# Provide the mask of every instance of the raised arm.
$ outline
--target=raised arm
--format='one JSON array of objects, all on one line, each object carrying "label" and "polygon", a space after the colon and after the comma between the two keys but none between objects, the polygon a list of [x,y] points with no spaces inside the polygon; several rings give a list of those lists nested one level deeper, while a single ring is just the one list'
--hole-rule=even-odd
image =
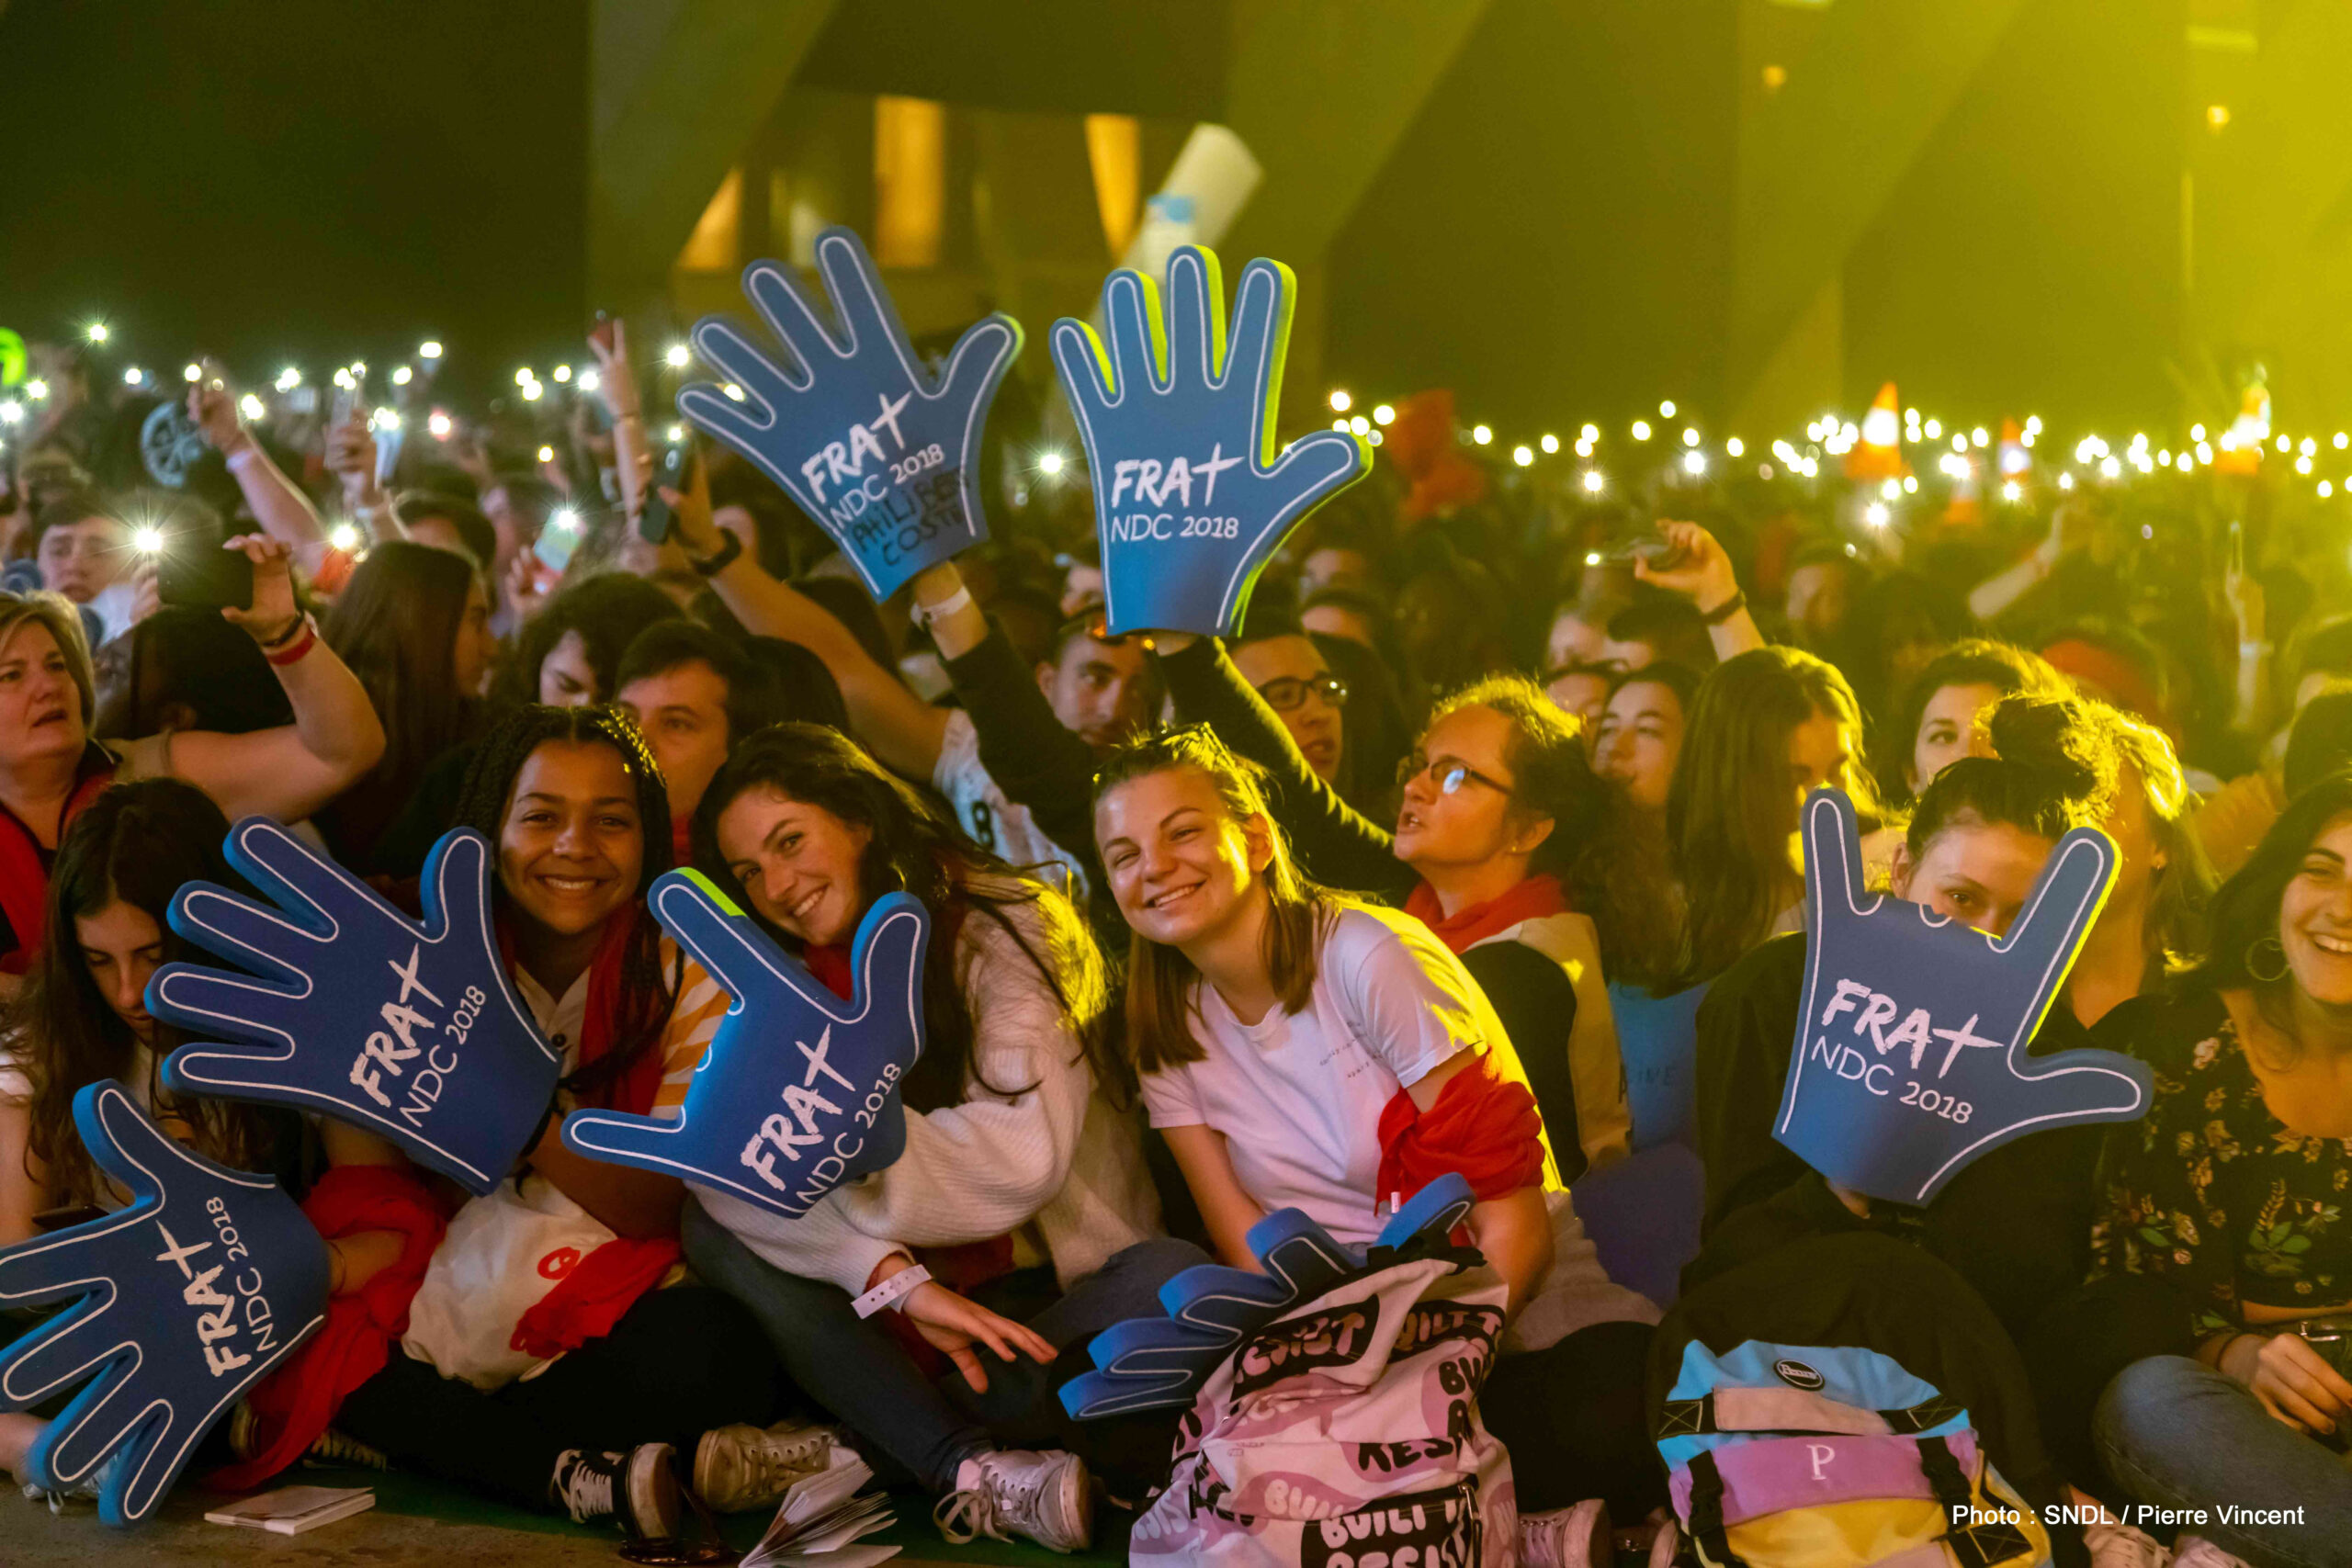
[{"label": "raised arm", "polygon": [[1694,523],[1662,521],[1658,526],[1674,548],[1657,564],[1637,556],[1633,563],[1635,578],[1689,599],[1708,626],[1710,637],[1719,662],[1764,647],[1767,643],[1752,615],[1726,552],[1706,529]]},{"label": "raised arm", "polygon": [[232,819],[260,813],[289,823],[307,818],[355,784],[380,760],[387,740],[364,687],[297,608],[288,568],[289,547],[257,535],[232,539],[224,547],[239,549],[254,564],[251,609],[223,608],[222,616],[246,630],[263,649],[293,709],[294,724],[238,735],[199,731],[138,738],[119,746],[125,778],[172,773],[205,790]]},{"label": "raised arm", "polygon": [[[892,671],[871,657],[846,626],[820,604],[768,574],[749,550],[741,550],[722,567],[707,574],[716,592],[749,631],[800,644],[818,655],[839,684],[858,738],[885,763],[901,773],[928,782],[936,767],[949,719],[948,712],[922,702]],[[686,492],[662,490],[675,513],[673,531],[690,562],[709,562],[730,546],[729,536],[714,523],[705,477],[697,464]]]},{"label": "raised arm", "polygon": [[307,575],[318,578],[331,548],[324,526],[307,495],[278,468],[244,424],[236,392],[209,360],[201,367],[205,374],[187,394],[187,411],[208,444],[221,454],[252,513],[267,536],[288,546]]},{"label": "raised arm", "polygon": [[1967,597],[1970,609],[1979,621],[1989,625],[2052,575],[2063,555],[2081,543],[2090,520],[2078,502],[2067,502],[2055,510],[2049,533],[2031,553],[2012,566],[1980,583]]},{"label": "raised arm", "polygon": [[1355,810],[1312,771],[1286,728],[1233,664],[1220,644],[1185,633],[1153,633],[1160,670],[1180,718],[1209,724],[1230,749],[1270,771],[1276,813],[1309,874],[1328,886],[1402,899],[1419,877],[1393,854],[1393,833]]}]

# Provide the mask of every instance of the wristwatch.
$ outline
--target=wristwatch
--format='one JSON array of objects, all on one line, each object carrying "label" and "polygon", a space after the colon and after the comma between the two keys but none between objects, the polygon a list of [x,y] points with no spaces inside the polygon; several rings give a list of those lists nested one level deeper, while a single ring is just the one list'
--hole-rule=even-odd
[{"label": "wristwatch", "polygon": [[710,556],[707,558],[687,557],[688,565],[698,574],[706,578],[714,577],[732,563],[742,551],[743,544],[740,535],[731,530],[720,529],[724,543]]}]

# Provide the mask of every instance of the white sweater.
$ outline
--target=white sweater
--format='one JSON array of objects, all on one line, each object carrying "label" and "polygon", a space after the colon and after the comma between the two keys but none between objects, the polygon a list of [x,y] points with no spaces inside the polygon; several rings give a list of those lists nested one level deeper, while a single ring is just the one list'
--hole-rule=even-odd
[{"label": "white sweater", "polygon": [[[837,1189],[795,1221],[704,1186],[693,1190],[707,1212],[768,1262],[787,1272],[862,1292],[875,1266],[896,1250],[986,1241],[1032,1224],[1065,1290],[1129,1245],[1159,1234],[1159,1206],[1142,1153],[1139,1111],[1117,1111],[1097,1084],[1050,988],[1029,957],[995,920],[975,911],[960,923],[956,955],[961,987],[974,1019],[974,1061],[980,1080],[1027,1091],[1007,1097],[974,1083],[961,1104],[906,1116],[906,1145],[901,1157],[882,1171]],[[1048,956],[1035,908],[1017,904],[1003,910],[1041,958]]]}]

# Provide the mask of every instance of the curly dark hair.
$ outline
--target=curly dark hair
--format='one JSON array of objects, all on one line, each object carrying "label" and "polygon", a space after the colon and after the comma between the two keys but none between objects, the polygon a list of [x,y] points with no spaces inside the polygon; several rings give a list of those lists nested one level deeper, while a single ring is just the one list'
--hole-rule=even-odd
[{"label": "curly dark hair", "polygon": [[[617,708],[606,705],[568,708],[534,705],[511,712],[484,735],[469,762],[452,813],[451,825],[476,829],[497,846],[517,776],[535,750],[550,743],[605,745],[618,754],[634,788],[643,845],[636,897],[641,902],[653,884],[672,864],[672,832],[666,788],[659,768],[639,733]],[[616,1081],[660,1039],[677,996],[684,960],[666,976],[661,964],[659,926],[650,919],[639,919],[622,963],[619,1015],[613,1022],[611,1050],[564,1078],[563,1088],[584,1097]],[[503,882],[493,895],[494,909],[511,910]]]}]

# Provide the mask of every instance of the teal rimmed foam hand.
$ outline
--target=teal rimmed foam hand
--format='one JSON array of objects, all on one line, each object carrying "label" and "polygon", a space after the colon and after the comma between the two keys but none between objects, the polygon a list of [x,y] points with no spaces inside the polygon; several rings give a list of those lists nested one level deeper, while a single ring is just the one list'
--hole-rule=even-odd
[{"label": "teal rimmed foam hand", "polygon": [[1228,636],[1238,630],[1256,577],[1287,535],[1318,502],[1369,472],[1371,449],[1365,439],[1338,429],[1309,434],[1278,451],[1275,423],[1296,286],[1289,268],[1262,257],[1244,267],[1227,335],[1224,289],[1216,256],[1204,249],[1186,245],[1170,258],[1165,303],[1150,277],[1124,267],[1109,275],[1102,295],[1108,345],[1086,324],[1068,318],[1055,323],[1051,342],[1057,375],[1079,425],[1090,468],[1104,579],[1107,630],[1115,635],[1155,629]]}]

